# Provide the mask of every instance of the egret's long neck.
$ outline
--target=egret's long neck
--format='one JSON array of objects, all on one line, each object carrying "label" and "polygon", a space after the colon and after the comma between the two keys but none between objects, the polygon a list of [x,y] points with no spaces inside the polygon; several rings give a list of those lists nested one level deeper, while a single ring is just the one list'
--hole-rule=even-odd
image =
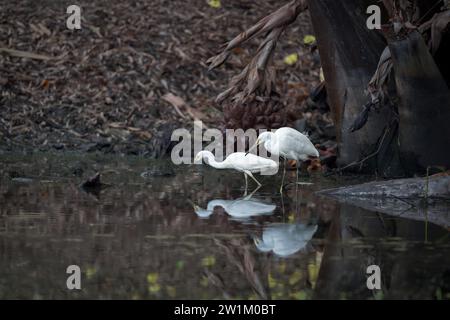
[{"label": "egret's long neck", "polygon": [[222,162],[217,162],[214,157],[213,154],[209,153],[210,154],[206,154],[205,156],[207,159],[209,165],[213,167],[218,169],[222,169],[226,168],[226,165]]},{"label": "egret's long neck", "polygon": [[269,141],[265,142],[267,143],[269,148],[267,148],[265,149],[271,150],[275,153],[278,153],[278,147],[279,149],[278,142],[277,138],[274,133],[271,133],[271,137]]},{"label": "egret's long neck", "polygon": [[228,205],[229,200],[217,199],[215,200],[213,200],[208,203],[207,208],[208,211],[212,211],[215,207],[221,207],[225,209],[226,209],[227,203]]}]

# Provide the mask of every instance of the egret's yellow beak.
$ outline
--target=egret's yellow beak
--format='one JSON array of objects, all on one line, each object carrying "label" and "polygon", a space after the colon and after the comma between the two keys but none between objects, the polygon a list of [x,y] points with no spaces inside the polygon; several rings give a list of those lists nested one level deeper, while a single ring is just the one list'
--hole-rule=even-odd
[{"label": "egret's yellow beak", "polygon": [[197,210],[202,209],[190,200],[187,201],[191,204],[192,208],[193,206],[194,211],[199,211]]},{"label": "egret's yellow beak", "polygon": [[194,162],[197,162],[201,160],[201,156],[199,155],[197,155],[194,160]]},{"label": "egret's yellow beak", "polygon": [[246,155],[248,155],[251,151],[259,146],[259,145],[263,142],[258,139],[260,138],[258,138],[253,146],[247,151]]}]

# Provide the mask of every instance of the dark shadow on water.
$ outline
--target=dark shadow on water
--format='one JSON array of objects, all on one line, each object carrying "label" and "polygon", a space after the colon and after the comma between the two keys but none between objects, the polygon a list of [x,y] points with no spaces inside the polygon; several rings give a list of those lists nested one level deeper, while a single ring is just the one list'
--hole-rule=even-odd
[{"label": "dark shadow on water", "polygon": [[[169,175],[151,175],[153,163],[143,159],[89,158],[45,159],[40,157],[28,160],[13,158],[1,159],[0,198],[0,298],[60,298],[187,299],[331,299],[449,299],[450,244],[449,231],[436,225],[368,211],[315,196],[315,190],[351,183],[343,178],[339,181],[301,177],[314,185],[300,185],[298,198],[293,187],[286,189],[282,200],[278,192],[280,177],[261,177],[262,186],[249,198],[244,197],[242,175],[233,172],[219,171],[202,166],[175,166]],[[78,188],[83,178],[70,173],[75,164],[89,170],[102,172],[102,179],[111,186],[93,195]],[[82,291],[69,291],[66,287],[66,267],[73,264],[79,265],[82,271]],[[366,287],[366,268],[373,264],[381,266],[382,290],[373,292]],[[32,180],[11,180],[8,170],[18,171]],[[286,179],[295,180],[295,173],[291,173]]]}]

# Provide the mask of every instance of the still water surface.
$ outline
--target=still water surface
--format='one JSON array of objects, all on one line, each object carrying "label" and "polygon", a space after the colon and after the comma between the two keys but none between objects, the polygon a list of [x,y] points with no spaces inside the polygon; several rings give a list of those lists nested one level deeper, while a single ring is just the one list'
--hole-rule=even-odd
[{"label": "still water surface", "polygon": [[[361,182],[361,178],[325,178],[318,176],[300,178],[313,185],[300,185],[296,195],[294,186],[288,187],[283,197],[278,193],[280,178],[262,177],[263,187],[244,198],[244,177],[239,173],[215,170],[205,166],[184,166],[172,167],[165,161],[99,156],[55,156],[51,155],[11,156],[2,155],[0,162],[0,299],[81,299],[384,299],[450,299],[450,247],[449,230],[434,224],[394,217],[342,204],[315,194],[317,190]],[[78,187],[83,179],[97,171],[102,172],[102,180],[110,186],[97,192],[86,192]],[[368,291],[366,284],[366,267],[375,264],[381,266],[382,290]],[[81,291],[66,289],[66,267],[74,263],[82,269]],[[288,179],[295,180],[293,171]]]}]

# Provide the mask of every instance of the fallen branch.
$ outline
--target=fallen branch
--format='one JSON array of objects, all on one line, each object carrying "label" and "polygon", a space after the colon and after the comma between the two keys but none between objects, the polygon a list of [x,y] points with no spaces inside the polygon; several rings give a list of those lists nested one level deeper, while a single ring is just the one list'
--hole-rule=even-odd
[{"label": "fallen branch", "polygon": [[450,227],[450,216],[448,208],[450,197],[450,177],[447,173],[421,178],[402,179],[383,181],[377,181],[356,185],[320,191],[317,194],[332,197],[340,202],[363,208],[367,210],[379,212],[394,216],[410,219],[424,221],[428,221],[446,228]]}]

